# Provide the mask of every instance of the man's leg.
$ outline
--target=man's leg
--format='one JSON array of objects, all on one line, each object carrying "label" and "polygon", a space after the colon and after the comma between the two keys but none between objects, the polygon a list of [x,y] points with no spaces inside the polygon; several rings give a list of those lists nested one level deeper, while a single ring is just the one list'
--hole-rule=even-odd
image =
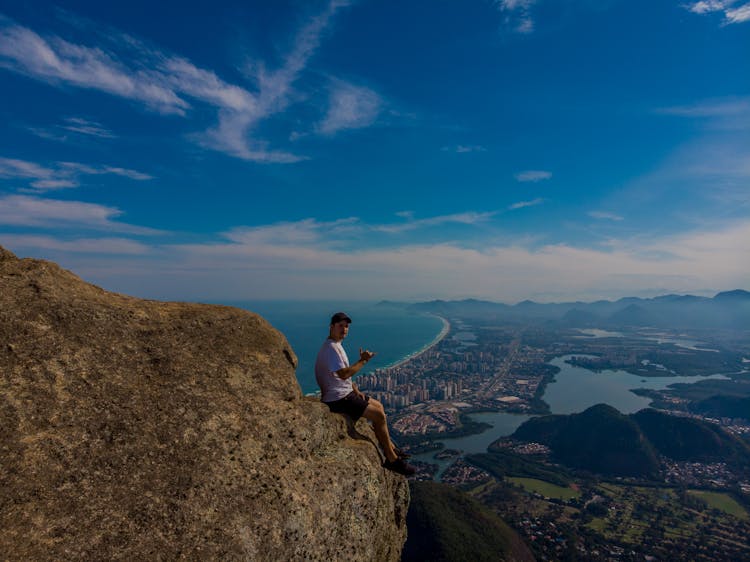
[{"label": "man's leg", "polygon": [[386,417],[382,404],[378,401],[371,398],[368,403],[363,415],[367,419],[373,423],[373,428],[383,451],[388,461],[392,462],[396,461],[398,457],[394,450],[389,434]]}]

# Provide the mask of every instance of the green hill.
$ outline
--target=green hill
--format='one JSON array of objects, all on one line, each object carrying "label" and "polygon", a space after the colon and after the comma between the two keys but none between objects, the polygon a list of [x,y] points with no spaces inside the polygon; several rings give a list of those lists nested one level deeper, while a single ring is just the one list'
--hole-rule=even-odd
[{"label": "green hill", "polygon": [[673,416],[651,409],[644,409],[631,416],[654,446],[663,455],[677,461],[720,462],[749,465],[750,461],[750,449],[738,438],[724,431],[718,426],[697,419]]},{"label": "green hill", "polygon": [[627,417],[609,405],[599,404],[580,413],[566,416],[546,416],[530,419],[519,427],[512,437],[518,440],[543,443],[551,448],[556,459],[564,465],[607,475],[622,476],[653,477],[659,473],[659,454],[677,461],[710,462],[725,462],[740,468],[750,466],[750,449],[744,441],[722,430],[719,426],[697,419],[675,416],[647,408]]},{"label": "green hill", "polygon": [[690,411],[708,416],[736,418],[750,418],[750,396],[734,396],[716,395],[697,402],[690,405]]},{"label": "green hill", "polygon": [[568,466],[608,475],[647,477],[655,476],[659,471],[659,462],[653,447],[644,436],[635,421],[624,415],[614,408],[605,404],[599,404],[589,408],[582,413],[565,416],[547,416],[539,418],[533,418],[521,425],[513,435],[516,439],[539,442],[549,446],[558,460]]},{"label": "green hill", "polygon": [[466,493],[447,485],[433,482],[410,482],[411,502],[407,517],[408,538],[402,553],[402,562],[420,562],[428,560],[432,562],[533,561],[534,557],[517,533],[492,512]]}]

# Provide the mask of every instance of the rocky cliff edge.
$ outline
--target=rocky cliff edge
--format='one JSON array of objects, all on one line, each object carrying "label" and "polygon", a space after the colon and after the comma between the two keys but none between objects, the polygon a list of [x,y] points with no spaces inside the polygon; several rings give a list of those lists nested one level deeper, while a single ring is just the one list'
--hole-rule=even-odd
[{"label": "rocky cliff edge", "polygon": [[344,420],[314,399],[303,397],[295,378],[296,357],[284,336],[258,315],[229,307],[141,300],[104,291],[49,262],[18,258],[0,247],[0,553],[3,560],[138,559],[327,560],[398,561],[405,538],[409,488],[404,478],[383,470],[370,427],[362,420],[356,428],[366,439],[351,439]]}]

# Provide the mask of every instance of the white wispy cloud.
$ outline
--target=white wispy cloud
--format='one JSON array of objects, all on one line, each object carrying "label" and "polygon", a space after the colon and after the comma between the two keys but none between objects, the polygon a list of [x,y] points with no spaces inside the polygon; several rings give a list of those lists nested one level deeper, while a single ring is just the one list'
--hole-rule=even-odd
[{"label": "white wispy cloud", "polygon": [[322,240],[327,239],[327,234],[334,231],[339,236],[358,228],[359,219],[353,218],[346,218],[333,221],[319,221],[311,218],[298,221],[286,221],[269,225],[253,227],[239,227],[222,234],[227,239],[238,244],[255,244],[259,245],[270,244],[282,246],[319,244]]},{"label": "white wispy cloud", "polygon": [[742,130],[750,130],[750,98],[734,96],[714,99],[702,100],[692,104],[657,108],[656,113],[664,115],[704,120],[710,128],[733,131]]},{"label": "white wispy cloud", "polygon": [[34,163],[17,159],[6,158],[0,157],[0,178],[20,178],[43,179],[51,178],[54,174],[53,170]]},{"label": "white wispy cloud", "polygon": [[377,119],[382,103],[380,96],[371,89],[336,80],[332,85],[328,111],[322,122],[318,125],[318,129],[321,133],[330,135],[342,130],[362,128],[370,126]]},{"label": "white wispy cloud", "polygon": [[403,223],[374,225],[373,230],[389,233],[397,233],[415,230],[422,228],[431,227],[448,224],[453,224],[474,225],[486,222],[497,214],[494,212],[468,212],[437,216],[420,219],[415,219],[413,212],[398,212],[397,215],[407,220]]},{"label": "white wispy cloud", "polygon": [[739,5],[737,0],[701,0],[696,2],[692,2],[684,5],[685,8],[694,13],[699,14],[705,14],[719,12],[724,15],[723,25],[728,25],[750,21],[750,3],[746,3]]},{"label": "white wispy cloud", "polygon": [[108,166],[103,166],[100,170],[94,173],[103,174],[112,174],[126,177],[133,180],[142,181],[153,179],[153,176],[135,170],[118,167]]},{"label": "white wispy cloud", "polygon": [[279,69],[271,71],[262,63],[255,64],[258,90],[252,107],[220,107],[218,126],[196,137],[204,145],[246,160],[277,163],[290,163],[299,161],[306,158],[288,152],[269,150],[267,142],[248,138],[249,134],[258,123],[268,117],[285,109],[289,104],[293,85],[319,46],[322,34],[337,11],[350,3],[343,0],[331,0],[323,12],[309,21],[296,35],[293,47]]},{"label": "white wispy cloud", "polygon": [[51,127],[40,127],[30,126],[25,129],[31,133],[43,139],[61,142],[64,142],[68,140],[68,134]]},{"label": "white wispy cloud", "polygon": [[99,138],[109,139],[116,138],[116,135],[99,123],[81,118],[77,117],[69,117],[64,120],[65,124],[61,126],[61,128],[72,132]]},{"label": "white wispy cloud", "polygon": [[514,30],[519,33],[526,34],[533,33],[535,26],[534,20],[531,14],[531,8],[536,4],[537,0],[495,0],[495,4],[500,12],[506,14],[506,23],[513,26]]},{"label": "white wispy cloud", "polygon": [[521,18],[516,28],[516,32],[523,34],[529,34],[533,32],[535,27],[534,24],[534,20],[528,15]]},{"label": "white wispy cloud", "polygon": [[529,170],[527,171],[520,172],[514,175],[515,179],[520,182],[537,182],[549,179],[552,177],[552,173],[548,171],[536,170]]},{"label": "white wispy cloud", "polygon": [[34,180],[29,182],[29,189],[39,192],[60,189],[76,187],[80,185],[80,176],[89,175],[99,175],[110,174],[122,176],[137,181],[153,180],[153,176],[131,169],[106,165],[99,165],[95,166],[72,162],[58,162],[51,166],[45,166],[32,162],[16,159],[0,157],[0,179],[23,180]]},{"label": "white wispy cloud", "polygon": [[75,201],[56,200],[23,195],[0,196],[0,225],[20,227],[87,229],[126,233],[137,235],[150,235],[161,234],[159,230],[119,222],[115,220],[124,213],[119,209],[97,204]]},{"label": "white wispy cloud", "polygon": [[465,153],[478,152],[485,152],[488,150],[486,148],[480,145],[457,145],[455,146],[445,146],[441,148],[442,151],[447,152],[455,152],[461,154]]},{"label": "white wispy cloud", "polygon": [[256,81],[259,87],[255,107],[246,109],[224,108],[220,111],[218,125],[200,137],[202,144],[244,159],[264,162],[287,163],[299,161],[305,158],[288,152],[268,150],[266,142],[248,139],[249,132],[262,120],[285,109],[289,103],[293,84],[319,46],[322,34],[337,10],[349,4],[349,2],[340,0],[331,0],[325,11],[312,19],[297,33],[293,47],[280,68],[274,71],[269,71],[264,64],[256,64]]},{"label": "white wispy cloud", "polygon": [[34,181],[29,185],[37,191],[45,191],[78,187],[79,183],[73,180],[59,179],[42,179]]},{"label": "white wispy cloud", "polygon": [[722,99],[702,101],[694,104],[660,108],[656,111],[662,114],[689,117],[730,117],[750,113],[750,98],[730,98],[728,99]]},{"label": "white wispy cloud", "polygon": [[523,9],[527,9],[536,3],[537,0],[497,0],[497,4],[502,8],[508,10]]},{"label": "white wispy cloud", "polygon": [[97,122],[78,117],[69,117],[64,119],[62,124],[46,127],[27,127],[27,130],[40,137],[45,139],[63,142],[68,141],[71,132],[77,135],[87,137],[93,137],[97,139],[113,139],[118,137],[113,132]]},{"label": "white wispy cloud", "polygon": [[593,218],[605,220],[620,221],[624,220],[623,217],[613,213],[604,211],[591,211],[587,214]]},{"label": "white wispy cloud", "polygon": [[527,207],[539,205],[545,202],[545,199],[541,198],[534,198],[536,199],[525,201],[521,201],[513,204],[508,207],[509,210],[515,210]]},{"label": "white wispy cloud", "polygon": [[722,11],[729,5],[733,3],[731,0],[702,0],[700,1],[685,5],[686,9],[687,9],[694,13],[702,14],[717,11]]},{"label": "white wispy cloud", "polygon": [[13,248],[15,252],[26,250],[49,252],[62,252],[76,254],[135,255],[143,255],[151,252],[151,247],[138,241],[125,238],[77,238],[63,240],[50,236],[7,234],[0,233],[0,243],[5,246]]},{"label": "white wispy cloud", "polygon": [[38,191],[43,191],[76,187],[80,184],[74,178],[72,174],[64,170],[49,168],[35,163],[17,159],[6,158],[0,157],[0,179],[20,180],[26,180],[30,187]]},{"label": "white wispy cloud", "polygon": [[479,225],[492,219],[498,213],[492,212],[466,212],[415,219],[412,211],[404,211],[396,213],[404,222],[379,224],[367,224],[355,217],[351,217],[330,221],[321,221],[311,218],[295,221],[285,221],[269,225],[254,227],[237,227],[222,234],[223,237],[236,243],[247,244],[282,246],[334,245],[340,247],[355,243],[375,233],[397,234],[450,224],[469,225]]},{"label": "white wispy cloud", "polygon": [[729,9],[725,11],[725,18],[727,24],[737,23],[741,23],[745,22],[750,21],[750,3],[748,3],[743,5],[736,8]]},{"label": "white wispy cloud", "polygon": [[122,97],[142,102],[160,112],[183,114],[189,105],[164,83],[160,75],[147,70],[137,70],[126,66],[112,55],[99,48],[76,45],[58,37],[44,38],[32,30],[0,18],[0,66],[34,78],[54,83],[61,83],[99,90]]},{"label": "white wispy cloud", "polygon": [[[288,152],[272,149],[266,140],[252,138],[253,131],[260,122],[285,109],[293,96],[293,85],[318,48],[323,33],[337,11],[349,2],[342,0],[330,0],[325,10],[311,19],[297,32],[290,51],[278,69],[269,70],[260,62],[256,65],[258,90],[252,93],[243,87],[224,81],[211,70],[201,68],[186,58],[158,50],[130,36],[114,33],[109,34],[106,45],[78,45],[56,36],[43,36],[0,15],[0,67],[52,84],[92,89],[139,103],[156,112],[168,115],[187,116],[196,103],[206,104],[216,110],[217,124],[208,130],[190,136],[202,146],[244,159],[261,162],[295,162],[305,158]],[[363,98],[352,98],[352,89],[334,93],[333,102],[322,130],[333,132],[342,128],[361,127],[371,123],[379,107],[379,96],[370,90],[360,89],[355,93],[366,94]],[[67,124],[66,129],[82,134],[106,136],[107,131],[96,124],[73,121]],[[56,136],[45,129],[34,129],[37,134],[51,138]]]}]

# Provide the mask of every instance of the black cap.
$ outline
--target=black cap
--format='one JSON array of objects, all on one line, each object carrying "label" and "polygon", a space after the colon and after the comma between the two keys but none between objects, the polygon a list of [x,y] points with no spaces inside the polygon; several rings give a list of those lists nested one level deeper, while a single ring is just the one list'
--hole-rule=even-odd
[{"label": "black cap", "polygon": [[349,318],[349,316],[343,312],[337,312],[331,317],[331,321],[330,324],[332,325],[345,320],[347,323],[351,324],[352,322],[351,318]]}]

